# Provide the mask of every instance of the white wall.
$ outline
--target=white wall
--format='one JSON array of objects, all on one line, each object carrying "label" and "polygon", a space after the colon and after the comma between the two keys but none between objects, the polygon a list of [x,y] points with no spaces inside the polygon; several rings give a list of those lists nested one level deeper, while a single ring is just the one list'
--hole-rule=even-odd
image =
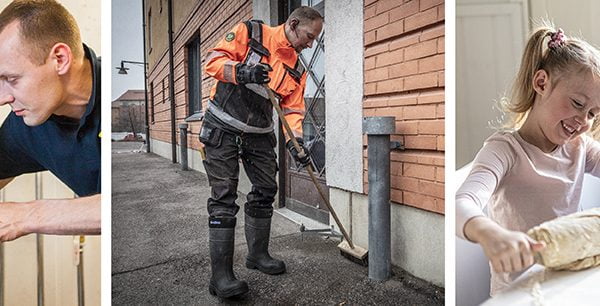
[{"label": "white wall", "polygon": [[326,20],[324,25],[326,50],[325,55],[325,64],[326,114],[326,132],[327,138],[326,145],[327,185],[355,192],[363,193],[362,129],[363,69],[363,1],[342,0],[344,1],[328,1],[325,6],[325,12]]}]

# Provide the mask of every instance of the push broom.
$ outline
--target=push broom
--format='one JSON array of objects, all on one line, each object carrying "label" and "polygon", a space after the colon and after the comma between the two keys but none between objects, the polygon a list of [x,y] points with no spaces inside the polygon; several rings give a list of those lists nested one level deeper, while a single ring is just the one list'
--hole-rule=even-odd
[{"label": "push broom", "polygon": [[[332,215],[342,234],[345,240],[338,245],[341,255],[355,262],[365,265],[367,264],[368,251],[365,249],[358,246],[354,245],[328,199],[318,183],[311,164],[306,167],[312,181],[320,196]],[[286,132],[298,153],[299,156],[303,156],[306,154],[293,135],[291,128],[286,120],[274,94],[270,88],[265,84],[261,86],[256,84],[246,84],[246,86],[252,89],[256,92],[265,94],[267,95],[260,94],[264,97],[269,99],[274,107],[281,122]]]}]

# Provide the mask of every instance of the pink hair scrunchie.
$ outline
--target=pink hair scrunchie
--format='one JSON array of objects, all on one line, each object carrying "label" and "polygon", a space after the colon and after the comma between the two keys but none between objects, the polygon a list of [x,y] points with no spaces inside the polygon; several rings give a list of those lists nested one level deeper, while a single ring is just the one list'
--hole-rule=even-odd
[{"label": "pink hair scrunchie", "polygon": [[550,38],[550,40],[548,43],[548,48],[553,49],[557,48],[563,45],[565,41],[565,38],[563,30],[560,27],[556,32],[552,33],[549,34]]}]

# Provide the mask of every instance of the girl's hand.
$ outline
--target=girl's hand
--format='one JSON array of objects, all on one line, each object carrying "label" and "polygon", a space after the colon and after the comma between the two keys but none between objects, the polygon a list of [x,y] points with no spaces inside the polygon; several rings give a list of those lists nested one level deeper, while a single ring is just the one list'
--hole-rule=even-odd
[{"label": "girl's hand", "polygon": [[489,259],[495,272],[514,272],[526,269],[534,263],[534,253],[542,250],[546,245],[542,242],[537,242],[524,233],[505,229],[487,217],[476,217],[466,222],[464,230],[465,236],[469,239],[480,244],[483,249],[485,254]]}]

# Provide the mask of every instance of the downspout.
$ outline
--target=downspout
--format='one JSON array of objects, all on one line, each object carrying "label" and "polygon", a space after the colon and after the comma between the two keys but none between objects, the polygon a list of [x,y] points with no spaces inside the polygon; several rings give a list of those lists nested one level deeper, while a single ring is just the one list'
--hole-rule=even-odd
[{"label": "downspout", "polygon": [[168,31],[169,71],[169,96],[171,108],[171,131],[172,153],[172,162],[177,164],[177,157],[176,148],[177,144],[176,135],[176,125],[175,106],[176,108],[174,89],[174,64],[173,45],[172,10],[172,0],[168,0]]},{"label": "downspout", "polygon": [[146,20],[145,16],[146,12],[145,7],[145,0],[142,0],[142,6],[143,12],[142,16],[143,22],[142,26],[143,30],[143,36],[144,68],[144,78],[145,100],[145,122],[146,144],[146,152],[151,153],[150,142],[149,113],[148,96],[147,86],[148,80],[147,69],[148,63],[147,65],[146,42]]}]

